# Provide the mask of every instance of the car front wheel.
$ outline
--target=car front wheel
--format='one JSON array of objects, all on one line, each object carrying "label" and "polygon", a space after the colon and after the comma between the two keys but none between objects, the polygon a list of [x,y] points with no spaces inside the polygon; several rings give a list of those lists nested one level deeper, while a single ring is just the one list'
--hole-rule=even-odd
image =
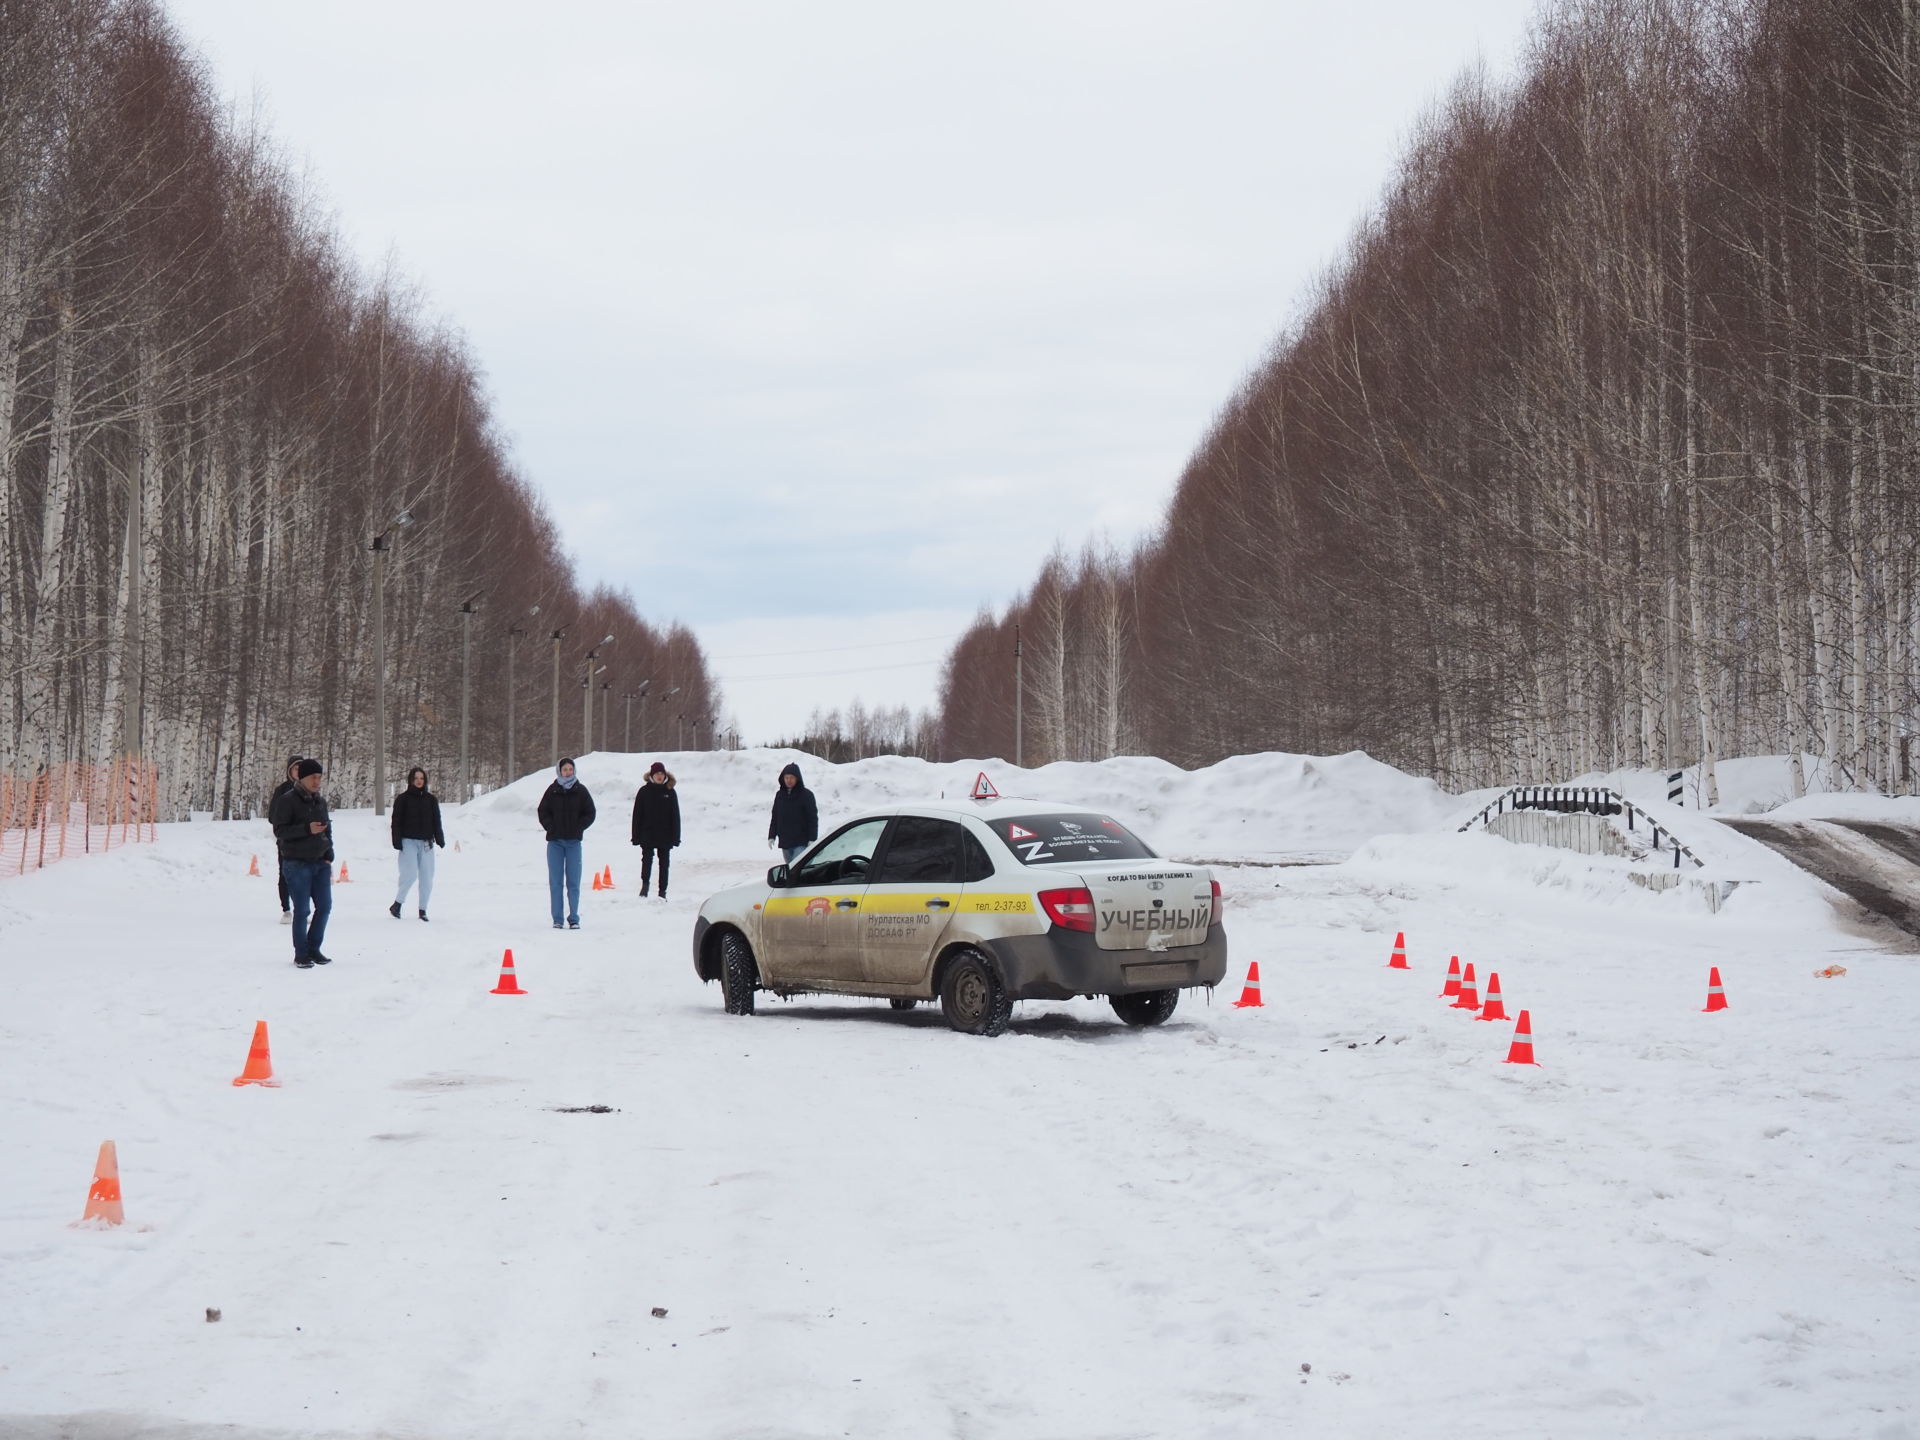
[{"label": "car front wheel", "polygon": [[940,989],[940,1000],[944,1017],[951,1028],[962,1033],[995,1037],[1005,1031],[1011,1014],[1012,999],[986,956],[977,950],[967,949],[956,954],[947,966]]},{"label": "car front wheel", "polygon": [[749,1015],[754,1014],[754,997],[756,986],[756,968],[751,950],[743,936],[736,932],[728,931],[719,938],[718,947],[724,1007],[728,1014]]},{"label": "car front wheel", "polygon": [[1177,988],[1109,996],[1110,1003],[1116,1014],[1129,1026],[1142,1027],[1156,1026],[1165,1022],[1175,1010],[1180,995]]}]

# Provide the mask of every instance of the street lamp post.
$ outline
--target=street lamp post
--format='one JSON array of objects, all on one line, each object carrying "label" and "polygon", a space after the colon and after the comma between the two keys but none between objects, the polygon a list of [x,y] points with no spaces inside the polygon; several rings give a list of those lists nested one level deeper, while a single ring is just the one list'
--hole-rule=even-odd
[{"label": "street lamp post", "polygon": [[[663,705],[675,695],[680,693],[680,687],[675,686],[668,690],[663,694],[657,698],[657,702]],[[645,743],[645,737],[643,734],[643,746]],[[665,717],[663,711],[663,723]],[[644,718],[644,708],[643,710],[643,720]]]},{"label": "street lamp post", "polygon": [[389,538],[395,530],[412,523],[411,511],[403,510],[371,542],[375,565],[374,602],[374,661],[376,675],[374,764],[373,769],[374,807],[376,816],[386,814],[385,748],[386,744],[386,655],[384,611],[385,560],[389,549]]},{"label": "street lamp post", "polygon": [[559,758],[559,707],[561,656],[561,639],[568,627],[562,626],[552,631],[553,659],[549,765],[556,764]]},{"label": "street lamp post", "polygon": [[601,690],[603,699],[602,710],[602,751],[610,751],[610,720],[611,680],[602,681]]},{"label": "street lamp post", "polygon": [[459,608],[462,622],[462,683],[460,751],[460,791],[463,803],[472,801],[472,787],[470,753],[470,677],[471,621],[475,611],[474,600],[477,596],[466,599]]},{"label": "street lamp post", "polygon": [[[523,626],[511,625],[508,632],[509,645],[506,707],[507,711],[506,759],[503,773],[503,783],[510,783],[516,776],[515,724],[517,692],[514,679],[517,638],[528,631]],[[535,604],[526,612],[529,618],[539,613],[540,606]]]},{"label": "street lamp post", "polygon": [[592,751],[592,679],[595,673],[594,662],[602,646],[613,643],[615,637],[608,633],[603,640],[586,652],[583,677],[583,751]]}]

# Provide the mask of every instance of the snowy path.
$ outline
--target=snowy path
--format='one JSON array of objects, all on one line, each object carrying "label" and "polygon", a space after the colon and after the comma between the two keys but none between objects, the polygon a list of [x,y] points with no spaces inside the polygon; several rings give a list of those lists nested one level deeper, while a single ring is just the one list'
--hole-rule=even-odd
[{"label": "snowy path", "polygon": [[[1741,896],[1718,918],[1645,897],[1609,905],[1489,871],[1485,836],[1445,840],[1433,864],[1234,869],[1227,877],[1235,984],[1154,1032],[1128,1032],[1102,1005],[1022,1006],[999,1041],[951,1035],[930,1008],[899,1015],[874,1002],[766,1001],[755,1018],[729,1017],[692,975],[686,941],[700,896],[763,868],[751,834],[732,829],[678,866],[671,903],[641,901],[625,844],[587,847],[622,889],[589,899],[580,935],[547,930],[538,850],[507,813],[453,818],[431,925],[387,918],[389,864],[371,815],[341,822],[357,882],[339,890],[329,970],[295,971],[267,881],[243,877],[260,826],[169,826],[162,841],[0,887],[7,1183],[0,1197],[0,1434],[30,1439],[88,1432],[49,1417],[110,1412],[97,1434],[386,1437],[475,1440],[561,1436],[1873,1436],[1920,1436],[1920,1208],[1914,1201],[1920,967]],[[1503,1066],[1511,1025],[1476,1022],[1435,999],[1449,950],[1501,973],[1509,1009],[1532,1008],[1542,1069]],[[94,1148],[118,1140],[130,1226],[111,1234],[73,1230]],[[281,1090],[233,1089],[253,1020],[269,1020]],[[1261,960],[1268,1008],[1230,1008],[1248,960]],[[1707,965],[1722,965],[1734,1009],[1701,1015]],[[510,942],[528,997],[487,995]],[[1383,969],[1394,929],[1408,931],[1416,971]]]}]

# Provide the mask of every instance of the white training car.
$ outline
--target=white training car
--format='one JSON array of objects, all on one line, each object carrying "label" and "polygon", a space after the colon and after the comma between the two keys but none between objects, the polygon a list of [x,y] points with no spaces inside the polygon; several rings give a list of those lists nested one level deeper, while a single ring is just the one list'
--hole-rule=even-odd
[{"label": "white training car", "polygon": [[693,932],[694,962],[702,981],[720,980],[729,1013],[752,1014],[756,989],[778,993],[824,992],[888,998],[901,1010],[937,996],[950,1026],[967,1033],[994,1035],[1005,1029],[1014,1000],[1105,996],[1128,1025],[1157,1025],[1172,1015],[1181,988],[1219,984],[1228,966],[1219,887],[1205,868],[1163,861],[1115,819],[1056,805],[996,798],[931,802],[872,811],[840,827],[792,864],[771,869],[765,882],[720,892],[703,904]]}]

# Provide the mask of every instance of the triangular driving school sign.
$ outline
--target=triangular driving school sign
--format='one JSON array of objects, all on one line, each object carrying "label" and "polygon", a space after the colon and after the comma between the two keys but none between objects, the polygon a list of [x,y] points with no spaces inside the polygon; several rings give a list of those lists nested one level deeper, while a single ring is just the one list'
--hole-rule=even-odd
[{"label": "triangular driving school sign", "polygon": [[1026,841],[1038,838],[1035,833],[1025,829],[1017,824],[1009,824],[1008,835],[1008,841],[1013,842]]},{"label": "triangular driving school sign", "polygon": [[997,790],[984,772],[980,772],[977,777],[972,790],[970,798],[977,800],[995,799],[999,798]]}]

